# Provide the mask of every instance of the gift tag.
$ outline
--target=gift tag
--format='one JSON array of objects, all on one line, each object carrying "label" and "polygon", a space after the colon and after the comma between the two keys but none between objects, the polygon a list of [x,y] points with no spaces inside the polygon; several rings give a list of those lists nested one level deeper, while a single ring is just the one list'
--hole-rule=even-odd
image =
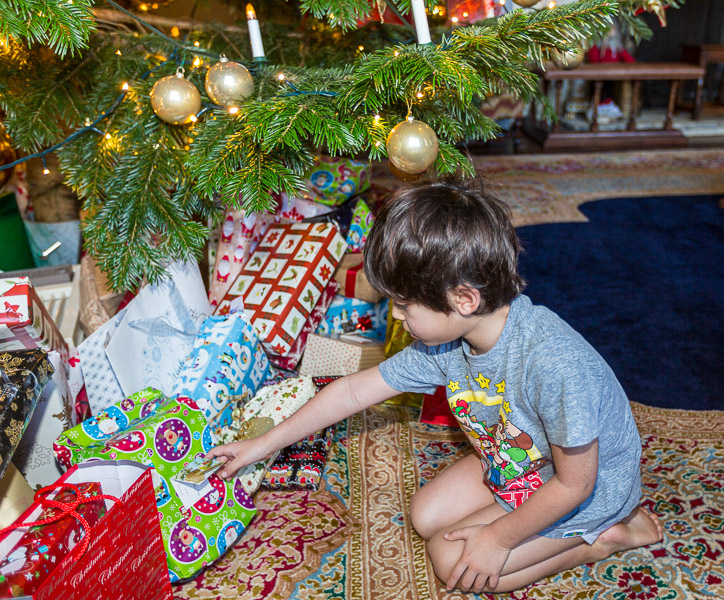
[{"label": "gift tag", "polygon": [[207,459],[202,457],[197,457],[189,463],[172,478],[183,483],[200,484],[216,471],[224,462],[216,458],[211,458]]}]

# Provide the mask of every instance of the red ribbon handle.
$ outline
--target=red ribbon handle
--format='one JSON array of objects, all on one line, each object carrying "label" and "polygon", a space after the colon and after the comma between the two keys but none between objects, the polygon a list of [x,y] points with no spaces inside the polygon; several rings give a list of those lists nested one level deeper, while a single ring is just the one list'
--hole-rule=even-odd
[{"label": "red ribbon handle", "polygon": [[[75,560],[83,556],[90,542],[90,534],[91,528],[86,519],[75,510],[80,505],[103,499],[107,499],[122,504],[121,500],[113,496],[101,494],[91,495],[81,491],[77,485],[69,483],[55,483],[40,489],[34,495],[35,502],[41,505],[61,509],[55,515],[41,520],[14,524],[0,530],[0,535],[18,528],[40,526],[61,520],[67,516],[72,516],[80,522],[85,534],[82,536],[81,551]],[[71,502],[61,502],[48,498],[44,495],[54,490],[65,489],[71,489],[76,495],[76,499]]]}]

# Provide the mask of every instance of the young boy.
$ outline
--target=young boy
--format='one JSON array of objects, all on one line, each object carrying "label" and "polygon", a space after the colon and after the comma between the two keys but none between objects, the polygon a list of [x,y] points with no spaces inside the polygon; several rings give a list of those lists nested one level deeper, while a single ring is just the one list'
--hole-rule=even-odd
[{"label": "young boy", "polygon": [[365,246],[365,271],[372,286],[393,300],[393,313],[417,341],[379,366],[334,381],[291,417],[261,437],[214,448],[208,455],[226,458],[222,478],[311,433],[403,391],[433,392],[438,385],[446,385],[449,405],[476,451],[455,463],[415,493],[410,506],[410,522],[426,543],[435,572],[450,590],[503,592],[521,588],[553,573],[610,556],[615,552],[657,542],[663,535],[657,520],[640,507],[640,440],[625,394],[608,365],[580,335],[548,309],[534,305],[521,292],[525,284],[516,270],[520,245],[505,205],[480,188],[460,183],[436,182],[398,191],[379,213]]}]

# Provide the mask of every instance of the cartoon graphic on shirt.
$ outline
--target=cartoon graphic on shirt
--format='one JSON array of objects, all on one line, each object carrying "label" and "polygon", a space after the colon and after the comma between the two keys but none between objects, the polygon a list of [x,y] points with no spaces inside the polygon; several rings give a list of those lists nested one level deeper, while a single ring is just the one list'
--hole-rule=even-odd
[{"label": "cartoon graphic on shirt", "polygon": [[[496,382],[478,372],[477,377],[466,376],[469,385],[463,390],[462,381],[449,380],[448,391],[454,395],[447,397],[452,411],[462,428],[481,456],[484,469],[484,476],[496,494],[516,507],[521,503],[543,483],[537,471],[546,461],[536,447],[531,436],[516,425],[514,411],[509,402],[505,401],[505,379]],[[489,423],[479,418],[486,407],[500,405],[497,422]],[[495,395],[489,395],[491,388],[495,390]],[[480,389],[474,389],[473,381]]]}]

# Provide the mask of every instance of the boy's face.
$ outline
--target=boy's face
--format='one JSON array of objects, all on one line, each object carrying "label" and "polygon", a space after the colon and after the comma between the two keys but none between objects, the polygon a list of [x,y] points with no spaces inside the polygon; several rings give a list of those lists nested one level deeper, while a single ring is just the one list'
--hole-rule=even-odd
[{"label": "boy's face", "polygon": [[468,329],[468,323],[456,312],[447,314],[433,310],[419,304],[393,301],[392,306],[392,316],[403,322],[403,327],[414,337],[426,345],[431,346],[447,343],[464,336]]}]

